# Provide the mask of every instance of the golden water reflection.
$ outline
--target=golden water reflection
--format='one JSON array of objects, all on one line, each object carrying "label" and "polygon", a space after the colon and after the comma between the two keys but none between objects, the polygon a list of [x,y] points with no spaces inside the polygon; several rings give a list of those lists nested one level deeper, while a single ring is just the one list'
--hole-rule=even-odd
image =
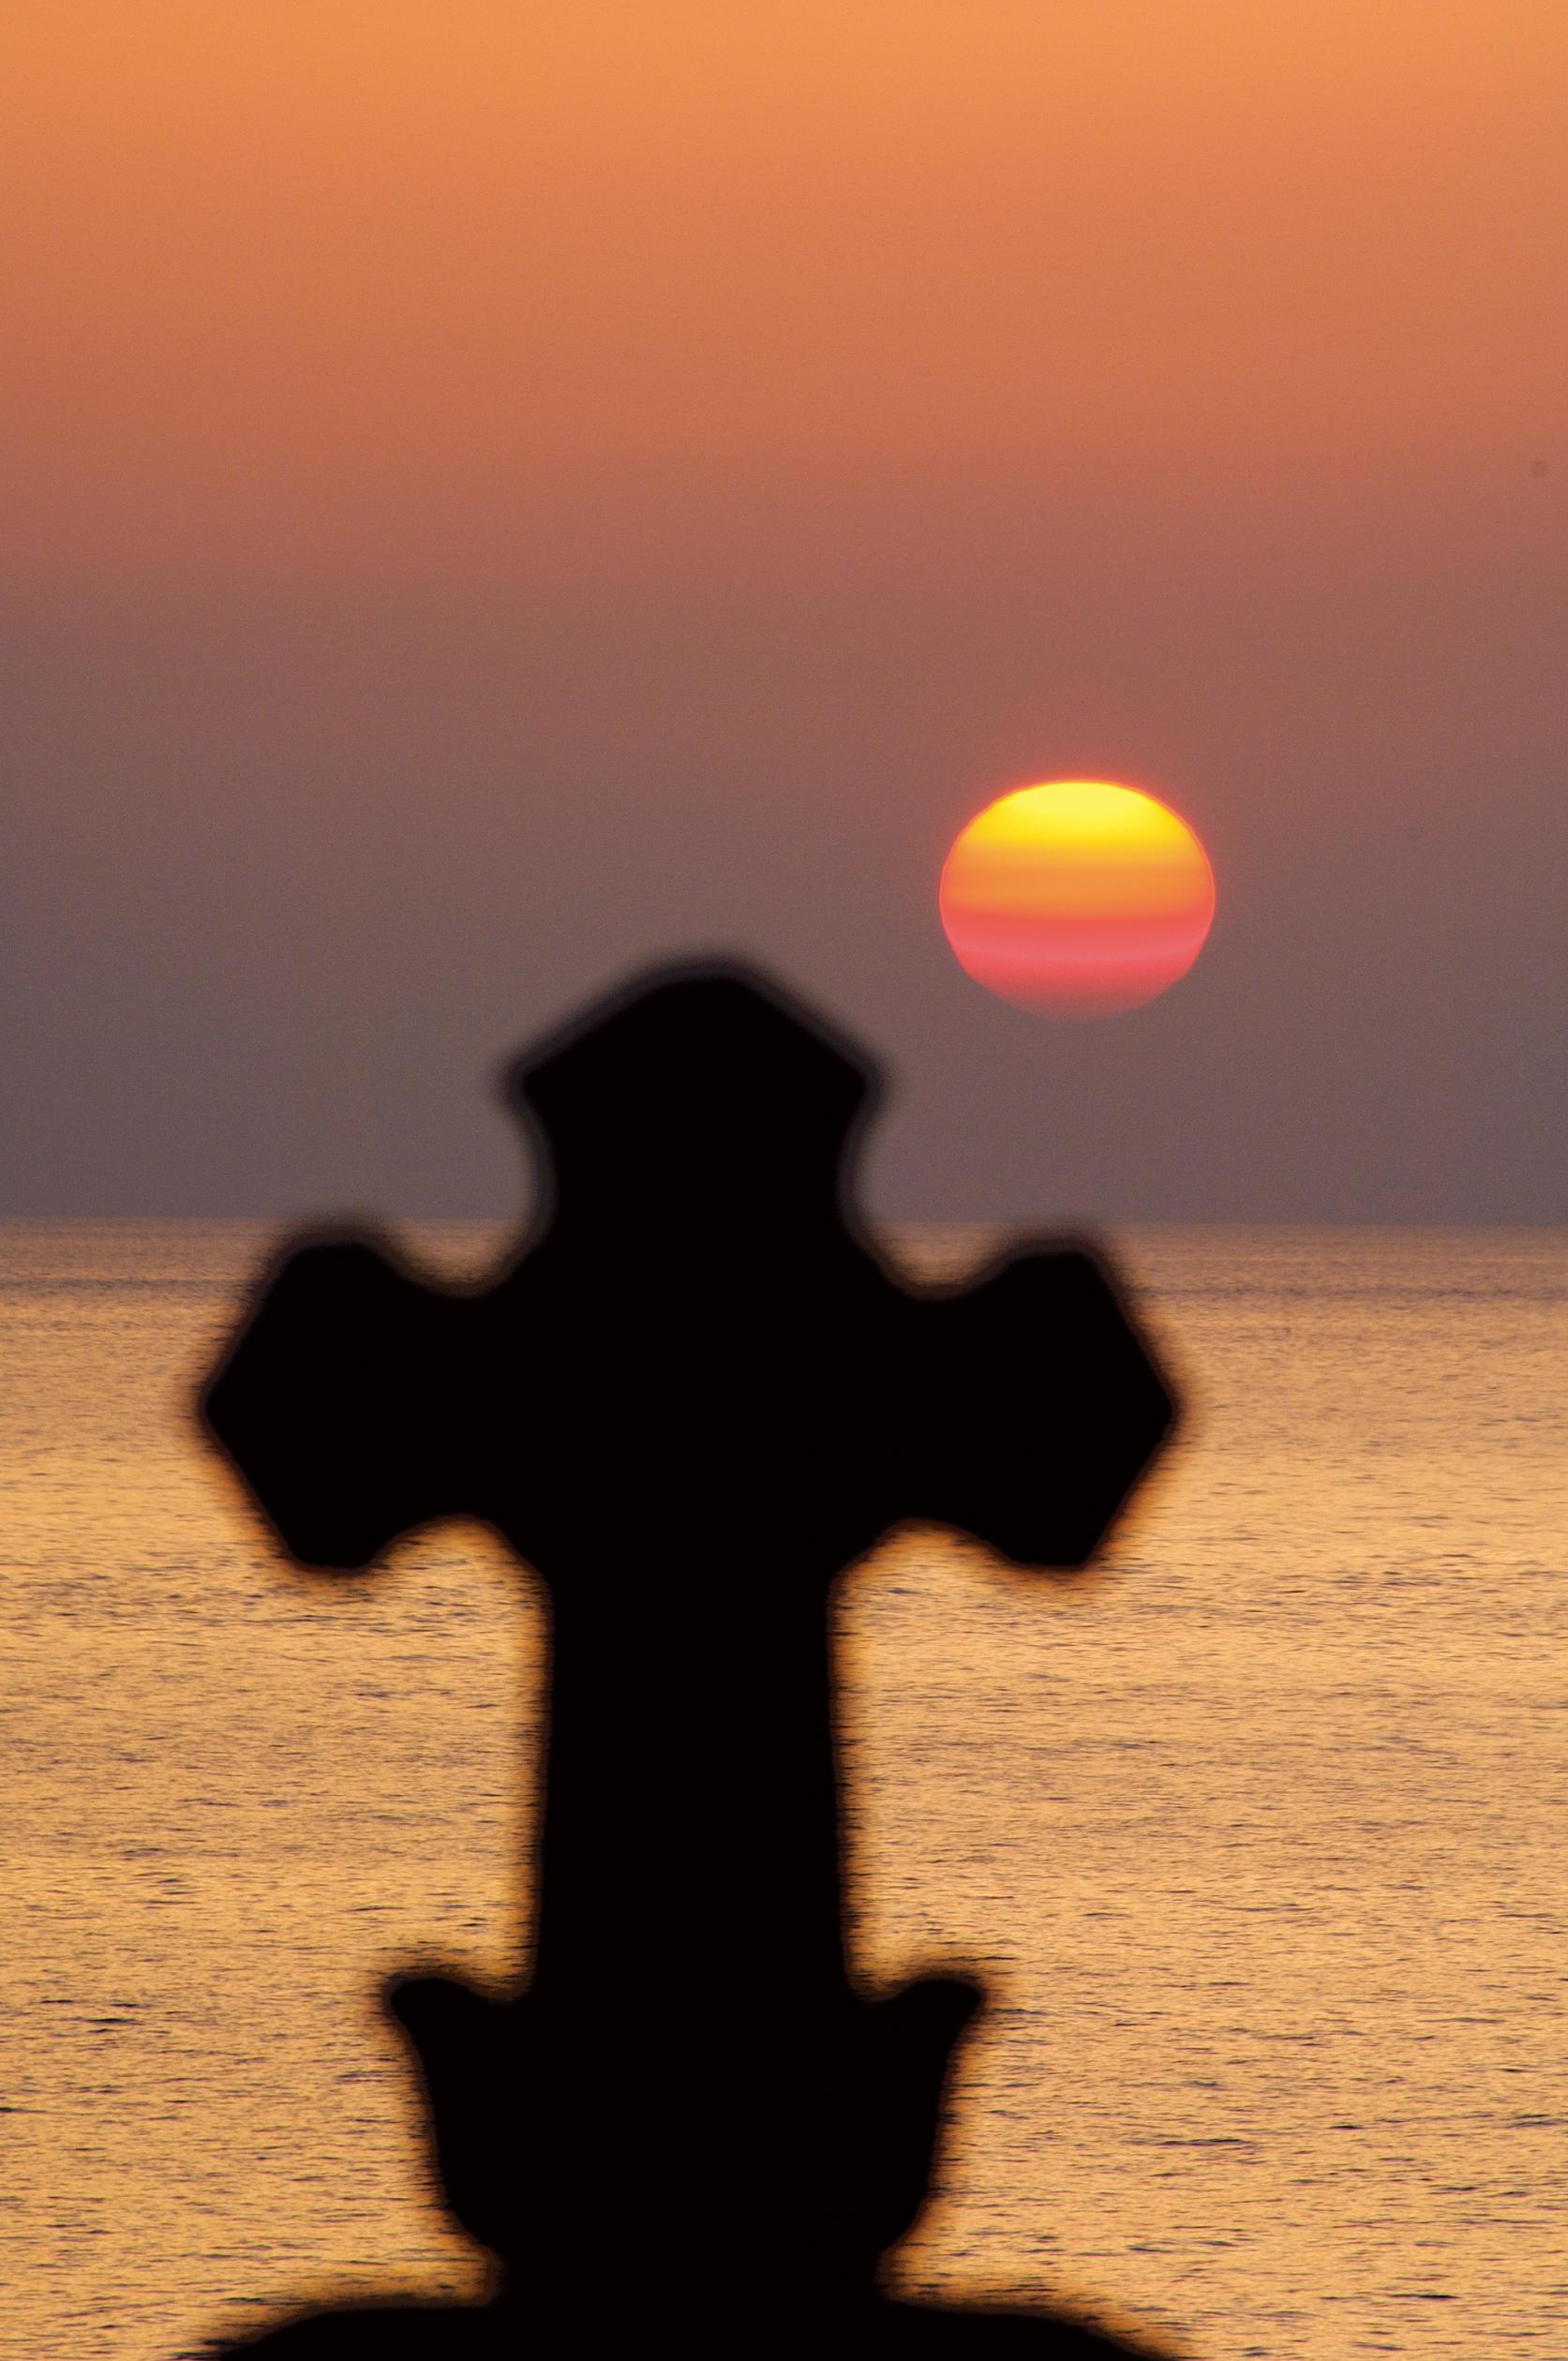
[{"label": "golden water reflection", "polygon": [[[1568,1247],[1560,1233],[1140,1233],[1126,1248],[1195,1393],[1187,1436],[1092,1585],[1064,1589],[1004,1578],[978,1547],[923,1531],[897,1534],[845,1584],[841,1605],[857,1963],[874,1980],[953,1959],[985,1964],[997,1998],[966,2055],[939,2199],[898,2269],[911,2286],[1064,2292],[1180,2333],[1206,2361],[1389,2349],[1457,2355],[1568,2350],[1561,2247],[1565,1534],[1568,1525]],[[0,1232],[0,1702],[7,1798],[0,2135],[6,2353],[161,2361],[305,2291],[476,2290],[480,2274],[424,2189],[411,2078],[366,1999],[390,1969],[429,1957],[497,1980],[519,1972],[543,1632],[535,1601],[479,1531],[418,1536],[378,1581],[311,1585],[284,1576],[189,1426],[187,1399],[254,1260],[255,1233],[229,1228],[40,1225]],[[927,1262],[973,1251],[974,1240],[931,1239]]]}]

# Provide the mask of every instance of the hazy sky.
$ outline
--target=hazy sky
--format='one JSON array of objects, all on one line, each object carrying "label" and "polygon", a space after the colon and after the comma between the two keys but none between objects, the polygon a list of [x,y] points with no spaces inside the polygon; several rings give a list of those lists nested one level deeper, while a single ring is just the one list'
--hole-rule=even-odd
[{"label": "hazy sky", "polygon": [[[506,1210],[517,1158],[487,1088],[500,1055],[641,962],[714,948],[757,956],[885,1053],[899,1086],[868,1170],[876,1208],[903,1215],[1561,1220],[1568,1192],[1568,9],[1558,0],[12,0],[0,61],[5,787],[0,833],[0,1210],[37,1213]],[[1220,888],[1211,946],[1187,982],[1137,1015],[1066,1029],[993,1001],[955,966],[935,918],[936,872],[957,828],[1006,787],[1067,773],[1128,779],[1170,797],[1203,834]]]}]

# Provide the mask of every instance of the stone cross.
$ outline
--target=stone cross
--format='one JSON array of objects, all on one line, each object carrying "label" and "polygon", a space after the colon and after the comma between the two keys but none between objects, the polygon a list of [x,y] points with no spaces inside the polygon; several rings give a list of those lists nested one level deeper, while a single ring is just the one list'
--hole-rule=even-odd
[{"label": "stone cross", "polygon": [[658,2334],[683,2355],[944,2351],[1020,2340],[1037,2354],[1129,2351],[1044,2315],[903,2306],[878,2292],[877,2264],[923,2203],[951,2048],[979,1995],[970,1983],[936,1979],[876,1999],[852,1986],[844,1957],[829,1608],[834,1576],[901,1520],[933,1520],[980,1536],[1015,1564],[1068,1570],[1084,1562],[1168,1431],[1171,1397],[1104,1270],[1081,1249],[1015,1251],[968,1287],[912,1288],[891,1273],[846,1208],[844,1166],[874,1096],[867,1068],[820,1024],[741,969],[667,970],[611,1001],[518,1067],[510,1084],[548,1180],[536,1237],[486,1288],[430,1287],[370,1235],[319,1239],[290,1251],[268,1277],[204,1399],[206,1420],[294,1559],[317,1569],[366,1569],[403,1532],[453,1512],[487,1519],[546,1586],[551,1625],[547,1778],[533,1869],[535,1965],[526,1993],[496,2001],[440,1977],[396,1985],[391,2001],[420,2052],[447,2202],[500,2265],[485,2307],[310,2316],[261,2340],[280,2354],[621,2353]]}]

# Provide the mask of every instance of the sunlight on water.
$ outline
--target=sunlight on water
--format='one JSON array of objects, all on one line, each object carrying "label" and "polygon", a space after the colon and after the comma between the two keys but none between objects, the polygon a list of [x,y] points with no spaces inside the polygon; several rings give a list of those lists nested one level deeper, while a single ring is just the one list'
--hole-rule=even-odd
[{"label": "sunlight on water", "polygon": [[[859,1965],[881,1981],[937,1960],[983,1963],[996,1999],[966,2054],[939,2200],[897,2270],[910,2287],[1054,2292],[1178,2332],[1195,2357],[1560,2354],[1568,2350],[1568,2270],[1562,2262],[1564,1766],[1568,1758],[1568,1236],[1559,1233],[1136,1233],[1120,1249],[1189,1395],[1188,1427],[1097,1578],[1070,1587],[1004,1576],[977,1547],[925,1531],[898,1533],[845,1584],[841,1607]],[[392,1967],[432,1957],[495,1979],[519,1971],[527,1914],[515,1862],[530,1820],[543,1632],[537,1606],[481,1532],[452,1528],[403,1546],[392,1578],[316,1586],[285,1576],[193,1432],[187,1405],[261,1245],[242,1228],[99,1224],[0,1228],[0,1695],[7,1801],[0,2172],[6,2355],[169,2361],[283,2300],[321,2290],[476,2290],[480,2274],[426,2192],[411,2078],[366,1998]],[[924,1269],[959,1269],[979,1237],[925,1233],[903,1243]],[[428,1239],[450,1266],[482,1259],[486,1234],[452,1229]]]}]

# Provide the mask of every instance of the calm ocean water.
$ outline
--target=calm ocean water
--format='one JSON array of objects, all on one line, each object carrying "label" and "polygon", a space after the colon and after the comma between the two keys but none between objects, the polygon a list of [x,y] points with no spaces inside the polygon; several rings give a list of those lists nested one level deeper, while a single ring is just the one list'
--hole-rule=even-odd
[{"label": "calm ocean water", "polygon": [[[939,2201],[898,2268],[907,2285],[955,2292],[976,2282],[1058,2294],[1173,2332],[1194,2358],[1568,2354],[1568,1233],[1193,1232],[1132,1233],[1117,1248],[1189,1394],[1188,1428],[1092,1582],[1065,1588],[1004,1579],[975,1546],[908,1531],[847,1581],[841,1609],[859,1964],[875,1980],[944,1959],[984,1963],[996,2000],[966,2055]],[[479,2274],[425,2189],[410,2076],[366,1999],[391,1967],[435,1956],[496,1980],[521,1969],[528,1902],[517,1882],[540,1706],[540,1613],[482,1534],[454,1528],[404,1546],[391,1579],[318,1588],[285,1575],[194,1438],[188,1400],[258,1254],[257,1232],[205,1224],[0,1227],[0,1754],[6,1801],[0,1969],[0,2352],[36,2361],[172,2361],[286,2299],[321,2289],[474,2292]],[[930,1267],[948,1267],[978,1241],[934,1233],[904,1242]],[[483,1233],[422,1233],[432,1253],[477,1262]]]}]

